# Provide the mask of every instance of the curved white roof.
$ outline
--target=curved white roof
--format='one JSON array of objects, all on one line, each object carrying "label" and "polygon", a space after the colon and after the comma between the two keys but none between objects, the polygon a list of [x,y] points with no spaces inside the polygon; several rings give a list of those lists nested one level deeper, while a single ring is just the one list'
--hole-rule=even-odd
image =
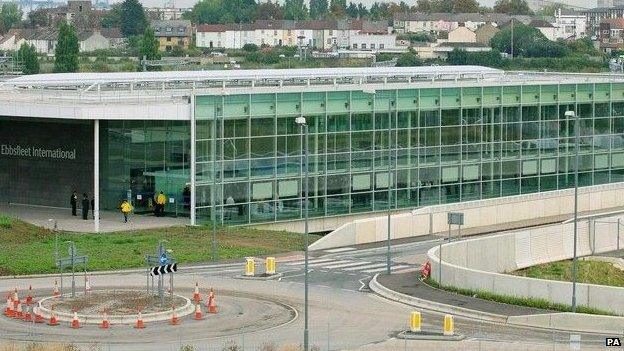
[{"label": "curved white roof", "polygon": [[102,83],[160,82],[175,81],[220,81],[243,80],[260,80],[309,79],[328,78],[410,76],[433,76],[446,75],[465,76],[504,74],[502,70],[478,66],[421,66],[417,67],[366,67],[332,68],[290,69],[223,70],[191,71],[134,72],[102,73],[60,73],[23,76],[5,81],[5,85],[25,86],[30,85],[88,85]]}]

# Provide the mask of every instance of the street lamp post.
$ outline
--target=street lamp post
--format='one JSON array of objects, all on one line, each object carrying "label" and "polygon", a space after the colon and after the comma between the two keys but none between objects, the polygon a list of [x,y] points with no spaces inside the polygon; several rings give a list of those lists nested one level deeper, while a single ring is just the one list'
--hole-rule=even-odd
[{"label": "street lamp post", "polygon": [[578,180],[579,158],[579,145],[580,141],[579,118],[574,111],[566,111],[564,116],[574,118],[575,144],[575,162],[574,185],[574,216],[573,253],[572,276],[572,312],[576,313],[576,287],[578,270],[577,247],[578,223]]},{"label": "street lamp post", "polygon": [[391,103],[389,99],[388,104],[388,113],[389,117],[388,134],[388,169],[387,176],[388,180],[387,203],[387,253],[386,272],[389,276],[391,273],[391,220],[392,184],[393,180],[392,165],[392,121],[393,121],[391,109]]},{"label": "street lamp post", "polygon": [[304,136],[304,155],[303,160],[305,172],[304,189],[304,247],[304,303],[304,351],[309,351],[309,329],[308,322],[309,324],[308,301],[308,234],[309,230],[308,226],[309,210],[309,160],[308,156],[309,152],[308,137],[308,126],[305,117],[297,117],[295,122],[300,125],[302,135]]}]

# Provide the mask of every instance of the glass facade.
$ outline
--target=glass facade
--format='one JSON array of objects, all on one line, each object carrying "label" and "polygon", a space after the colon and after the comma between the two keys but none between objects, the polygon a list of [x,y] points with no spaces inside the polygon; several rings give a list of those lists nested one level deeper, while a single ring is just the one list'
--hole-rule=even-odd
[{"label": "glass facade", "polygon": [[184,190],[189,181],[190,145],[189,123],[185,121],[150,121],[146,120],[128,121],[111,121],[100,122],[100,169],[101,205],[103,209],[116,209],[123,199],[130,199],[136,213],[153,211],[154,193],[162,191],[169,197],[174,199],[164,209],[170,214],[188,214],[190,207],[190,189],[186,194]]},{"label": "glass facade", "polygon": [[[398,209],[547,191],[572,187],[574,183],[574,119],[565,116],[565,111],[574,110],[580,118],[580,143],[579,182],[581,186],[624,181],[624,83],[590,84],[518,85],[379,90],[369,93],[360,90],[286,93],[260,93],[197,97],[195,109],[196,125],[196,189],[197,219],[207,221],[214,215],[217,221],[224,224],[267,222],[302,218],[302,154],[303,136],[294,118],[304,116],[309,127],[310,169],[310,216],[318,217],[387,210],[389,185],[391,189],[391,208]],[[388,178],[389,164],[393,177]]]}]

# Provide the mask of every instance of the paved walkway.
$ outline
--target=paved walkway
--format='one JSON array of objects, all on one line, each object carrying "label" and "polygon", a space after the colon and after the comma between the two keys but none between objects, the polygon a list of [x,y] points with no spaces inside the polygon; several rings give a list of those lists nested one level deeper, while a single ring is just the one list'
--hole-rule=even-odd
[{"label": "paved walkway", "polygon": [[378,276],[377,281],[382,285],[394,291],[426,300],[444,304],[495,314],[507,316],[514,316],[534,314],[549,313],[550,311],[533,308],[518,306],[495,302],[458,294],[434,288],[422,282],[418,279],[420,272],[409,272],[400,274],[384,275]]},{"label": "paved walkway", "polygon": [[[11,204],[0,204],[0,213],[15,217],[32,224],[47,228],[53,228],[55,220],[59,230],[77,232],[94,232],[94,222],[91,218],[87,220],[83,220],[79,209],[79,216],[71,216],[71,209]],[[113,211],[101,211],[100,232],[109,232],[129,230],[154,228],[184,225],[189,223],[188,218],[182,217],[177,218],[167,217],[156,217],[151,214],[139,215],[131,215],[130,219],[128,223],[124,223],[121,213]]]}]

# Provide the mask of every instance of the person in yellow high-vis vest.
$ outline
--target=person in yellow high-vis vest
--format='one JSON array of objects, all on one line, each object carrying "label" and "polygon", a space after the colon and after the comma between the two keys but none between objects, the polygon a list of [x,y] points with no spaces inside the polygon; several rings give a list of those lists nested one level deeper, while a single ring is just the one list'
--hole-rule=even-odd
[{"label": "person in yellow high-vis vest", "polygon": [[124,222],[127,223],[128,221],[128,216],[132,210],[132,206],[127,200],[123,200],[120,207],[121,211],[123,214],[124,218]]},{"label": "person in yellow high-vis vest", "polygon": [[167,199],[167,198],[161,190],[156,199],[156,216],[160,217],[165,215],[164,214],[164,209]]}]

